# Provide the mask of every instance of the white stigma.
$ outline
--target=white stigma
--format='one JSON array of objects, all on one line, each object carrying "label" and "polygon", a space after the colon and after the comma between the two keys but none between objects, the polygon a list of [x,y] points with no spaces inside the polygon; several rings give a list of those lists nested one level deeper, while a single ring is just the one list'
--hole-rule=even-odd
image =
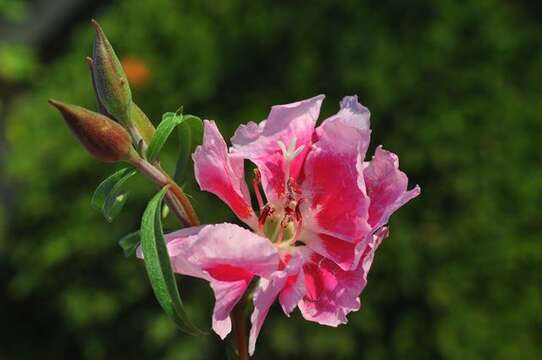
[{"label": "white stigma", "polygon": [[280,148],[285,159],[288,163],[295,159],[303,150],[304,149],[304,145],[302,145],[298,148],[296,149],[297,138],[294,135],[290,140],[288,147],[281,141],[277,141],[278,145]]}]

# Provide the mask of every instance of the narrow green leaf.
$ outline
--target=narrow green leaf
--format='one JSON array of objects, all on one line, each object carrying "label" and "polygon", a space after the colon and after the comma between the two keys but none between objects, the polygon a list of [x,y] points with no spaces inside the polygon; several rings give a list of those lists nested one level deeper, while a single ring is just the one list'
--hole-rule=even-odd
[{"label": "narrow green leaf", "polygon": [[128,193],[123,190],[124,185],[127,180],[136,174],[136,170],[132,169],[132,170],[128,172],[116,182],[107,195],[102,210],[104,216],[110,223],[119,214],[127,200]]},{"label": "narrow green leaf", "polygon": [[197,146],[202,143],[203,131],[203,122],[199,117],[192,115],[185,115],[182,123],[178,126],[179,150],[179,155],[175,170],[174,179],[177,183],[182,185],[186,183],[193,171],[193,167],[190,166],[192,161],[191,156]]},{"label": "narrow green leaf", "polygon": [[95,191],[91,200],[91,205],[98,210],[102,211],[107,220],[111,221],[114,216],[119,213],[127,198],[127,194],[122,192],[122,184],[129,178],[135,174],[135,169],[129,168],[124,168],[116,172],[100,183]]},{"label": "narrow green leaf", "polygon": [[168,112],[163,115],[161,123],[158,126],[155,133],[151,140],[147,150],[146,157],[150,162],[154,162],[158,158],[159,154],[170,135],[174,128],[178,125],[183,122],[183,115],[176,113]]},{"label": "narrow green leaf", "polygon": [[154,196],[149,203],[143,215],[141,225],[141,244],[143,252],[145,265],[155,296],[165,312],[169,315],[178,327],[185,332],[194,335],[206,334],[194,326],[190,321],[184,309],[178,290],[177,284],[173,273],[161,224],[161,204],[168,188],[164,187],[161,191]]},{"label": "narrow green leaf", "polygon": [[133,232],[126,235],[118,241],[119,246],[121,247],[124,253],[125,257],[130,257],[135,255],[138,245],[139,247],[140,241],[140,230]]}]

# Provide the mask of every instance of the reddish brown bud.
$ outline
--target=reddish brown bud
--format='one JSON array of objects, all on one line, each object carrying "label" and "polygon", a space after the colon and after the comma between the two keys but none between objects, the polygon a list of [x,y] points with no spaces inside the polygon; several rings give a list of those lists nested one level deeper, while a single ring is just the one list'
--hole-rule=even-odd
[{"label": "reddish brown bud", "polygon": [[99,160],[106,162],[114,162],[128,159],[133,153],[130,135],[122,126],[105,116],[100,114],[75,105],[66,104],[62,102],[50,99],[49,103],[58,109],[63,116],[67,124],[89,153]]}]

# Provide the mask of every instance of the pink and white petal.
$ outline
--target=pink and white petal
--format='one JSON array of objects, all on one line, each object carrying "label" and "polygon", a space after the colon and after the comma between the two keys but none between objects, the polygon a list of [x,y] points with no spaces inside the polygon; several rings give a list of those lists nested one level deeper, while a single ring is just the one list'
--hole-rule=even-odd
[{"label": "pink and white petal", "polygon": [[274,274],[268,279],[262,277],[259,281],[259,285],[254,294],[254,309],[251,318],[251,327],[249,337],[249,354],[253,355],[257,338],[262,327],[265,319],[272,304],[286,283],[287,278],[287,274],[281,271]]},{"label": "pink and white petal", "polygon": [[[183,241],[175,242],[176,249],[170,251],[178,251],[179,257],[182,255],[188,262],[197,266],[217,280],[232,281],[242,276],[242,272],[237,275],[236,268],[261,276],[268,276],[277,269],[279,262],[279,256],[275,247],[269,240],[237,225],[226,223],[213,225],[207,225],[202,228],[197,235],[190,236]],[[168,249],[174,246],[169,243]]]},{"label": "pink and white petal", "polygon": [[223,339],[231,332],[232,326],[230,314],[233,309],[245,292],[252,279],[252,274],[251,276],[241,280],[228,282],[224,281],[211,281],[210,285],[213,290],[216,300],[213,312],[212,325],[213,330]]},{"label": "pink and white petal", "polygon": [[[178,241],[182,241],[188,237],[193,235],[197,235],[200,231],[205,225],[200,225],[202,226],[189,227],[181,229],[165,235],[165,239],[167,244],[171,246],[168,247],[168,254],[170,258],[177,256],[176,247],[168,243]],[[136,256],[141,259],[144,258],[142,250],[141,245],[139,245],[136,250]]]},{"label": "pink and white petal", "polygon": [[362,170],[362,162],[369,144],[371,130],[367,129],[369,113],[362,105],[358,103],[355,97],[344,99],[341,104],[342,108],[337,114],[325,120],[321,126],[316,130],[317,138],[306,158],[304,166],[304,174],[305,178],[301,186],[303,196],[307,198],[309,206],[304,206],[304,221],[307,227],[314,232],[326,234],[350,242],[355,242],[362,238],[371,230],[367,221],[370,200],[365,192]]},{"label": "pink and white petal", "polygon": [[364,164],[364,168],[363,173],[367,191],[371,201],[369,208],[369,224],[374,228],[378,228],[387,223],[391,214],[403,205],[420,194],[420,189],[417,185],[411,190],[407,192],[408,178],[405,173],[399,170],[399,161],[398,156],[393,153],[385,150],[380,145],[376,150],[373,159],[369,162]]},{"label": "pink and white petal", "polygon": [[337,116],[350,123],[354,127],[362,129],[370,129],[370,111],[366,107],[359,103],[357,94],[353,96],[347,96],[342,99],[340,103],[340,109]]},{"label": "pink and white petal", "polygon": [[259,125],[252,123],[240,127],[231,140],[233,145],[232,152],[255,163],[261,172],[264,190],[269,201],[273,203],[277,202],[285,193],[286,161],[279,142],[287,146],[295,139],[295,149],[303,148],[290,164],[289,174],[294,180],[299,176],[305,156],[310,146],[316,122],[324,96],[320,95],[312,98],[290,104],[273,106],[267,120]]},{"label": "pink and white petal", "polygon": [[304,266],[306,294],[298,305],[304,318],[324,325],[335,326],[346,323],[348,313],[359,310],[361,304],[359,298],[367,282],[367,275],[373,260],[374,253],[384,237],[387,236],[387,231],[379,231],[372,238],[364,250],[362,258],[357,268],[352,271],[344,271],[332,261],[314,253],[310,254],[310,260]]},{"label": "pink and white petal", "polygon": [[279,295],[279,301],[284,313],[289,317],[292,312],[305,294],[305,284],[304,275],[303,271],[297,271],[296,273],[289,275],[283,289]]},{"label": "pink and white petal", "polygon": [[[301,269],[302,263],[302,257],[298,252],[293,254],[287,254],[282,260],[279,266],[279,270],[274,272],[269,278],[261,278],[255,291],[254,296],[254,309],[251,318],[251,322],[252,326],[250,331],[249,340],[249,352],[251,356],[254,353],[256,341],[270,308],[277,296],[281,295],[287,286],[288,281],[292,278],[297,276]],[[289,300],[293,300],[291,294]],[[299,297],[296,302],[300,300]]]},{"label": "pink and white petal", "polygon": [[279,295],[279,301],[284,312],[288,317],[295,308],[305,293],[303,273],[302,268],[304,261],[304,253],[297,248],[296,248],[287,253],[282,255],[280,264],[279,265],[279,270],[284,272],[287,274],[287,278],[283,288]]},{"label": "pink and white petal", "polygon": [[225,142],[214,121],[204,120],[204,129],[203,144],[198,146],[193,155],[195,172],[195,176],[201,189],[213,193],[226,203],[239,218],[252,227],[258,222],[251,206],[250,195],[244,177],[244,166],[243,159],[230,155]]},{"label": "pink and white petal", "polygon": [[231,330],[230,312],[243,295],[254,276],[271,276],[279,266],[279,256],[276,249],[270,241],[248,230],[233,224],[224,223],[215,225],[207,225],[177,232],[170,235],[171,239],[167,244],[174,272],[204,279],[208,281],[215,294],[216,301],[213,313],[213,328],[218,335],[224,338]]}]

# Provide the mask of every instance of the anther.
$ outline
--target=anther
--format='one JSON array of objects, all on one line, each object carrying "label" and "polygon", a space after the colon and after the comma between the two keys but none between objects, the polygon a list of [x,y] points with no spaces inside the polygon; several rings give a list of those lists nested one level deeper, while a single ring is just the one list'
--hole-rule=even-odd
[{"label": "anther", "polygon": [[276,211],[269,205],[265,205],[261,211],[259,216],[258,221],[260,227],[263,227],[268,217],[274,213]]},{"label": "anther", "polygon": [[261,180],[261,175],[260,171],[256,168],[254,170],[254,178],[252,181],[252,185],[254,190],[258,205],[260,211],[263,211],[264,206],[263,199],[261,194],[259,184],[260,186]]}]

